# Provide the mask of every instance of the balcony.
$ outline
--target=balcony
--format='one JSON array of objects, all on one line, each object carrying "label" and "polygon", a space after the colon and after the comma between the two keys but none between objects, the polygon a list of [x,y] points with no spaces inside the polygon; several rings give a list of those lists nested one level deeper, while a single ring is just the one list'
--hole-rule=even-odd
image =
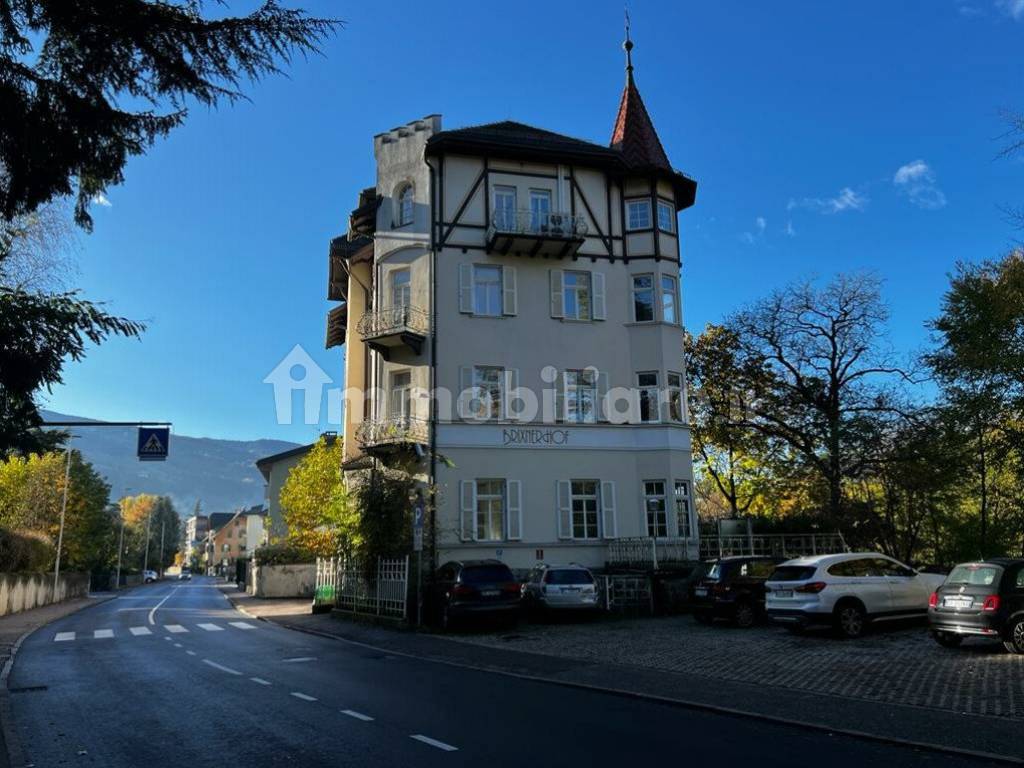
[{"label": "balcony", "polygon": [[503,255],[508,254],[562,258],[575,254],[583,243],[588,230],[584,217],[563,213],[542,213],[525,210],[496,210],[492,216],[487,232],[487,250]]},{"label": "balcony", "polygon": [[426,311],[413,306],[399,306],[368,312],[363,315],[358,324],[357,329],[363,339],[370,348],[380,353],[385,360],[389,360],[393,349],[404,346],[418,356],[422,351],[422,345],[429,333],[429,317]]},{"label": "balcony", "polygon": [[426,445],[429,441],[429,432],[427,420],[410,417],[394,417],[377,420],[365,420],[356,427],[356,441],[368,452],[389,452],[416,445]]}]

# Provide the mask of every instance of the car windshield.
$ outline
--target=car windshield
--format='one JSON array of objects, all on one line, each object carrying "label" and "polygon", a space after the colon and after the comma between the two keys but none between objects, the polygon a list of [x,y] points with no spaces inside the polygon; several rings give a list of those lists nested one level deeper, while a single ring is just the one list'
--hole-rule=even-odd
[{"label": "car windshield", "polygon": [[477,566],[467,567],[462,570],[460,577],[461,582],[467,584],[475,584],[514,581],[513,575],[507,566],[499,565],[492,566]]},{"label": "car windshield", "polygon": [[814,575],[816,568],[812,566],[786,566],[784,565],[776,568],[769,578],[768,581],[803,581],[809,579]]},{"label": "car windshield", "polygon": [[957,565],[947,578],[945,584],[952,584],[976,586],[991,586],[997,582],[1002,572],[1002,568],[994,565]]},{"label": "car windshield", "polygon": [[548,571],[545,579],[546,583],[557,585],[585,585],[593,583],[593,578],[589,572],[581,569],[563,569],[561,570],[552,570]]},{"label": "car windshield", "polygon": [[705,576],[708,580],[717,580],[722,576],[723,566],[721,561],[715,561],[710,567]]}]

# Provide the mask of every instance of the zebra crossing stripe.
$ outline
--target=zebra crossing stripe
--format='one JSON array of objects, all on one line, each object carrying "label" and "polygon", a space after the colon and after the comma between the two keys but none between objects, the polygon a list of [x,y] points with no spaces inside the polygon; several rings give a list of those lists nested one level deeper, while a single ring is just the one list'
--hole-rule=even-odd
[{"label": "zebra crossing stripe", "polygon": [[152,634],[148,627],[142,626],[136,627],[130,627],[129,629],[130,633],[134,636],[143,636]]},{"label": "zebra crossing stripe", "polygon": [[203,629],[207,631],[223,631],[223,628],[215,624],[211,623],[201,623],[197,625]]},{"label": "zebra crossing stripe", "polygon": [[181,625],[175,624],[170,624],[165,626],[166,630],[171,633],[186,633],[189,631]]},{"label": "zebra crossing stripe", "polygon": [[76,637],[76,633],[72,631],[72,632],[57,632],[54,638],[54,642],[60,642],[73,641]]},{"label": "zebra crossing stripe", "polygon": [[96,629],[93,634],[95,639],[108,639],[114,637],[114,633],[112,629]]}]

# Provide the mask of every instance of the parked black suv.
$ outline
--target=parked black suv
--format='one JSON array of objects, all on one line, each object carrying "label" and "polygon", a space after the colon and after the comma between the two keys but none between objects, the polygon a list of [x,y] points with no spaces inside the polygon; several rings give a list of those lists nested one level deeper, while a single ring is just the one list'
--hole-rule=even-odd
[{"label": "parked black suv", "polygon": [[953,569],[941,587],[931,595],[928,612],[930,629],[935,640],[943,646],[953,648],[958,647],[966,635],[974,635],[1001,639],[1008,651],[1024,655],[1024,560],[1016,559],[994,558],[982,561],[960,564]]},{"label": "parked black suv", "polygon": [[694,583],[691,596],[691,608],[694,616],[699,623],[709,624],[715,619],[727,619],[739,627],[748,628],[765,616],[765,583],[783,558],[759,556],[736,556],[722,558],[712,562],[706,574]]},{"label": "parked black suv", "polygon": [[512,622],[517,621],[520,604],[521,588],[508,566],[498,560],[467,560],[447,562],[439,568],[427,597],[428,607],[438,624],[444,628],[449,628],[454,620],[472,614],[504,615]]}]

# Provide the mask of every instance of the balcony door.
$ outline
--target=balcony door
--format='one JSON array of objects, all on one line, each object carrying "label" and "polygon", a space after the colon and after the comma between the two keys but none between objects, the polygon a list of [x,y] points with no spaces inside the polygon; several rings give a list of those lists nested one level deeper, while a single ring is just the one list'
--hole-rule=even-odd
[{"label": "balcony door", "polygon": [[511,231],[515,230],[517,201],[516,199],[516,187],[500,186],[494,186],[494,206],[493,221],[496,228],[500,231]]},{"label": "balcony door", "polygon": [[404,425],[408,425],[412,416],[411,387],[411,374],[408,370],[391,373],[391,386],[389,410],[390,419]]},{"label": "balcony door", "polygon": [[391,287],[391,307],[396,309],[407,307],[411,304],[411,279],[410,270],[406,268],[391,271],[390,275]]},{"label": "balcony door", "polygon": [[546,232],[550,229],[551,199],[551,192],[548,190],[530,190],[530,199],[531,229],[534,232]]}]

